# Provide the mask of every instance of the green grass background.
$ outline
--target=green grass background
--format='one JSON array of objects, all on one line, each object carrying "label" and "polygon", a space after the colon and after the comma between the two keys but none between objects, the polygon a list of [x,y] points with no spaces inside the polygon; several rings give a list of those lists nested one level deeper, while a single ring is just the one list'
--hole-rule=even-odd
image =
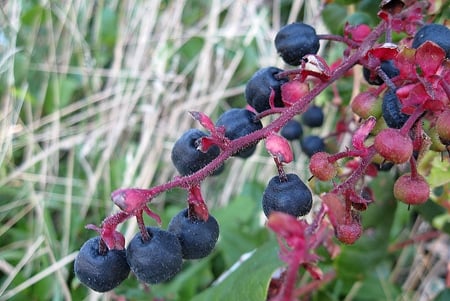
[{"label": "green grass background", "polygon": [[[87,290],[73,275],[73,261],[81,244],[96,233],[83,228],[87,223],[100,224],[103,218],[118,210],[110,200],[110,193],[120,187],[149,187],[167,181],[177,174],[170,161],[170,148],[185,129],[198,126],[186,112],[192,110],[203,111],[214,119],[225,109],[245,106],[243,94],[245,83],[258,68],[269,66],[284,66],[271,42],[280,26],[298,20],[314,25],[318,33],[341,30],[345,19],[375,24],[373,1],[340,1],[322,12],[321,1],[228,1],[224,0],[144,1],[90,1],[74,0],[62,1],[1,1],[0,22],[0,95],[1,99],[0,140],[0,300],[126,300],[150,300],[159,296],[169,300],[189,300],[205,289],[243,254],[256,248],[272,238],[264,228],[258,203],[265,184],[276,171],[262,147],[249,160],[229,159],[224,174],[207,180],[202,187],[209,206],[217,216],[221,225],[221,239],[217,250],[209,259],[187,264],[182,272],[171,284],[145,288],[132,276],[114,292],[100,294]],[[186,193],[176,189],[155,198],[150,207],[163,217],[163,227],[184,204]],[[358,292],[365,281],[348,286],[338,281],[323,291],[322,299],[339,300],[343,294],[350,296],[345,300],[358,300]],[[408,249],[391,259],[386,257],[376,275],[399,277],[403,284],[409,275],[393,275],[399,255],[408,263],[414,260],[414,251]],[[394,236],[408,237],[415,228],[403,230],[410,222],[410,212],[400,209],[393,228]],[[286,169],[308,178],[304,157],[300,157]],[[120,227],[128,241],[137,230],[135,221],[128,221]],[[321,53],[335,59],[343,48],[324,44]],[[316,100],[334,113],[330,104],[331,90]],[[315,134],[326,134],[334,126],[330,122]],[[393,289],[393,299],[403,295],[400,284]],[[355,92],[350,83],[339,87],[346,93]],[[356,6],[345,7],[342,2],[357,2]],[[418,288],[412,284],[403,291]]]}]

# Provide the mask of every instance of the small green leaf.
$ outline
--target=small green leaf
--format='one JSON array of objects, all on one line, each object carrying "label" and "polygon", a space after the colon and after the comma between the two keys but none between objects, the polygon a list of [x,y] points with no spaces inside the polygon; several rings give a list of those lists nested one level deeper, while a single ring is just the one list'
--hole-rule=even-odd
[{"label": "small green leaf", "polygon": [[343,29],[347,15],[347,11],[345,7],[341,5],[332,3],[332,4],[327,5],[322,12],[322,16],[325,23],[328,29],[334,34],[341,34],[343,33]]},{"label": "small green leaf", "polygon": [[192,301],[218,301],[222,300],[226,301],[231,300],[259,301],[266,300],[267,289],[272,275],[275,270],[283,264],[278,256],[278,246],[274,241],[270,241],[256,250],[248,259],[244,261],[221,282],[209,288],[199,295],[192,299]]},{"label": "small green leaf", "polygon": [[440,156],[435,156],[435,157],[432,162],[432,166],[430,174],[427,178],[428,184],[429,184],[431,189],[440,186],[450,183],[450,161],[448,160],[441,160]]}]

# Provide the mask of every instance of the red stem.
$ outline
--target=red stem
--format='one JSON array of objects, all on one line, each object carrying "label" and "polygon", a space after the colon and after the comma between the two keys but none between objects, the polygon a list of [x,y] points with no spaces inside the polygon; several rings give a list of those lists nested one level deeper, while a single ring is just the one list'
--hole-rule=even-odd
[{"label": "red stem", "polygon": [[[333,72],[330,78],[327,82],[321,82],[308,94],[288,108],[286,108],[280,116],[270,124],[262,129],[245,136],[232,141],[229,145],[227,149],[223,150],[212,162],[200,170],[188,176],[180,177],[166,183],[144,190],[153,198],[161,193],[176,187],[189,187],[198,184],[215,170],[221,166],[224,161],[240,150],[250,145],[267,137],[274,132],[278,132],[284,125],[296,115],[304,111],[311,101],[335,81],[341,77],[359,61],[372,47],[385,30],[386,24],[382,21],[371,33],[354,54],[347,58],[345,62]],[[142,200],[145,203],[150,200]]]},{"label": "red stem", "polygon": [[424,109],[421,107],[417,107],[415,111],[413,113],[407,120],[400,130],[400,133],[405,136],[407,136],[409,132],[416,122],[421,116],[424,112]]},{"label": "red stem", "polygon": [[314,291],[321,286],[331,281],[336,277],[336,271],[332,271],[325,274],[322,279],[318,280],[315,280],[303,286],[295,291],[295,296],[298,297]]},{"label": "red stem", "polygon": [[361,45],[360,44],[348,38],[342,36],[329,34],[320,34],[316,36],[321,40],[327,40],[340,42],[344,43],[353,48],[357,48]]}]

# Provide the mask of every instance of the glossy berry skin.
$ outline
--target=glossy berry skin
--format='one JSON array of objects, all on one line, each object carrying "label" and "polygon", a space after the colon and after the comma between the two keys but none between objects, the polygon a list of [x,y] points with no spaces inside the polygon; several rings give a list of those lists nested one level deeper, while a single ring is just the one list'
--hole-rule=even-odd
[{"label": "glossy berry skin", "polygon": [[302,137],[303,133],[303,129],[301,124],[297,121],[292,119],[293,120],[288,121],[285,126],[281,129],[280,134],[285,138],[290,141],[294,140],[299,139]]},{"label": "glossy berry skin", "polygon": [[422,204],[428,200],[430,193],[430,189],[428,184],[422,176],[417,174],[415,177],[412,177],[410,172],[399,177],[396,181],[394,185],[394,197],[404,203],[411,205],[417,205]]},{"label": "glossy berry skin", "polygon": [[401,112],[401,104],[395,92],[395,91],[390,90],[385,93],[383,97],[382,108],[382,115],[388,127],[398,129],[402,127],[409,117],[410,116]]},{"label": "glossy berry skin", "polygon": [[[216,125],[218,127],[222,126],[225,127],[225,135],[229,140],[234,140],[247,135],[255,131],[260,130],[263,126],[260,120],[255,121],[256,115],[252,112],[248,110],[244,109],[239,109],[236,108],[225,111],[217,120]],[[234,155],[242,158],[246,158],[252,155],[256,148],[256,144],[253,144],[246,147]]]},{"label": "glossy berry skin", "polygon": [[412,43],[412,48],[417,48],[427,41],[431,41],[443,48],[446,54],[446,58],[449,59],[450,57],[450,29],[443,25],[439,24],[427,24],[418,30],[416,34]]},{"label": "glossy berry skin", "polygon": [[84,284],[93,290],[99,292],[105,292],[113,289],[116,287],[128,277],[130,270],[126,257],[126,250],[107,250],[105,254],[101,254],[99,250],[100,237],[98,236],[90,239],[83,244],[74,262],[74,272],[78,279]]},{"label": "glossy berry skin", "polygon": [[[384,82],[382,78],[378,76],[378,75],[375,71],[371,71],[365,67],[363,69],[363,75],[365,79],[369,84],[374,85],[382,85]],[[387,60],[389,61],[382,61],[381,64],[381,68],[386,74],[389,78],[392,78],[399,75],[399,71],[394,64],[392,60]]]},{"label": "glossy berry skin", "polygon": [[312,128],[318,127],[322,126],[324,119],[324,115],[323,111],[321,107],[315,106],[313,105],[308,108],[302,115],[302,122],[303,124]]},{"label": "glossy berry skin", "polygon": [[132,271],[140,281],[150,284],[155,284],[170,280],[182,269],[182,255],[181,246],[176,236],[172,233],[156,227],[146,227],[151,238],[147,241],[143,241],[141,233],[137,233],[130,242],[127,249],[126,254],[129,265]]},{"label": "glossy berry skin", "polygon": [[182,255],[183,259],[199,259],[208,256],[214,248],[219,235],[219,226],[215,218],[210,214],[207,221],[200,220],[194,217],[188,216],[188,209],[186,208],[172,218],[168,226],[168,231],[176,235],[181,245]]},{"label": "glossy berry skin", "polygon": [[204,167],[219,155],[220,151],[219,147],[215,146],[210,147],[206,153],[203,152],[197,149],[200,138],[207,136],[207,134],[197,129],[189,129],[176,141],[172,149],[171,155],[171,159],[174,165],[180,174],[184,176],[194,173]]},{"label": "glossy berry skin", "polygon": [[312,26],[300,22],[296,22],[283,26],[276,35],[275,40],[275,46],[278,53],[286,63],[293,66],[297,66],[301,64],[303,56],[307,54],[317,54],[320,46],[318,37],[315,30]]},{"label": "glossy berry skin", "polygon": [[270,105],[269,101],[272,89],[274,92],[274,103],[276,107],[283,107],[284,105],[282,100],[281,91],[281,86],[289,80],[284,78],[278,79],[274,76],[277,74],[284,71],[283,70],[275,67],[267,67],[259,70],[253,75],[247,83],[245,89],[245,97],[248,104],[252,107],[258,112],[262,112],[266,110],[270,109]]},{"label": "glossy berry skin", "polygon": [[310,136],[303,137],[301,141],[301,147],[303,152],[309,157],[310,157],[316,153],[319,152],[325,151],[325,144],[322,138],[319,137],[314,135],[310,135]]},{"label": "glossy berry skin", "polygon": [[268,217],[274,211],[284,212],[285,213],[297,217],[305,215],[309,213],[312,207],[312,195],[309,189],[296,174],[286,174],[287,178],[287,181],[282,181],[279,176],[273,177],[269,182],[263,194],[262,203],[264,214]]}]

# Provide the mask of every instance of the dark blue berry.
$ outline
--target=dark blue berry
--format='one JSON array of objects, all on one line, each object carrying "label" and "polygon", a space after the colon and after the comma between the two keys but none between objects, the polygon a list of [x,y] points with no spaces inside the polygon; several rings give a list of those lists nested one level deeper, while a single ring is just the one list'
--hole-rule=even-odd
[{"label": "dark blue berry", "polygon": [[412,43],[412,48],[417,48],[427,41],[431,41],[443,48],[446,54],[446,58],[449,59],[450,57],[450,29],[443,25],[439,24],[428,24],[419,29],[416,34]]},{"label": "dark blue berry", "polygon": [[298,22],[286,25],[280,29],[275,38],[275,46],[278,53],[286,63],[293,66],[297,66],[301,64],[303,56],[307,54],[316,54],[320,46],[318,37],[315,30],[312,26],[303,23]]},{"label": "dark blue berry", "polygon": [[288,81],[286,78],[278,79],[274,76],[284,70],[274,67],[267,67],[259,70],[255,73],[247,83],[245,89],[245,96],[247,103],[257,111],[257,112],[261,112],[270,109],[269,101],[272,89],[274,92],[274,103],[276,107],[283,107],[284,105],[282,101],[281,92],[281,85]]},{"label": "dark blue berry", "polygon": [[[225,135],[229,140],[234,140],[247,135],[255,131],[262,129],[263,126],[260,120],[256,120],[256,115],[252,112],[248,110],[244,109],[239,109],[235,108],[224,112],[218,119],[216,123],[217,127],[221,126],[225,126]],[[251,144],[238,152],[234,155],[242,158],[246,158],[252,155],[256,148],[256,144]]]},{"label": "dark blue berry", "polygon": [[84,243],[76,257],[74,263],[74,272],[78,279],[84,284],[93,290],[99,292],[105,292],[113,289],[116,287],[128,277],[130,270],[126,257],[126,250],[108,250],[105,244],[105,250],[101,252],[99,248],[100,244],[100,237],[94,237]]},{"label": "dark blue berry", "polygon": [[305,215],[309,213],[312,207],[312,195],[309,189],[299,177],[295,174],[286,174],[287,179],[283,179],[278,176],[273,177],[269,182],[263,194],[262,203],[264,213],[268,217],[273,211],[283,212],[291,215],[297,217]]},{"label": "dark blue berry", "polygon": [[300,139],[303,134],[303,130],[302,126],[298,121],[294,120],[291,120],[286,123],[286,125],[281,129],[280,133],[282,136],[288,140],[292,141],[293,140]]},{"label": "dark blue berry", "polygon": [[321,107],[316,106],[312,105],[314,106],[311,106],[301,115],[303,124],[310,127],[318,127],[322,126],[324,119],[324,115],[323,111]]},{"label": "dark blue berry", "polygon": [[401,112],[401,104],[395,92],[396,91],[389,90],[383,95],[382,110],[382,115],[388,127],[398,129],[402,127],[409,117],[410,116]]},{"label": "dark blue berry", "polygon": [[210,147],[207,152],[203,152],[197,149],[201,137],[207,136],[207,134],[197,129],[189,129],[176,141],[172,149],[171,155],[171,159],[178,172],[183,176],[191,174],[199,170],[204,167],[219,155],[220,151],[219,147],[215,146]]},{"label": "dark blue berry", "polygon": [[313,154],[317,152],[325,151],[325,144],[322,138],[319,137],[314,135],[304,137],[301,141],[301,144],[302,150],[308,157],[312,157]]},{"label": "dark blue berry", "polygon": [[181,246],[176,236],[172,233],[156,227],[146,227],[150,239],[144,242],[141,233],[137,233],[129,244],[126,253],[127,259],[131,270],[139,280],[149,284],[155,284],[170,280],[182,269],[182,259]]},{"label": "dark blue berry", "polygon": [[[369,84],[374,85],[382,85],[384,82],[381,77],[380,78],[375,70],[371,71],[368,68],[364,67],[363,70],[363,75],[365,79]],[[382,61],[381,64],[381,68],[386,74],[389,78],[392,78],[399,75],[399,71],[394,64],[392,60],[387,60],[389,61]]]},{"label": "dark blue berry", "polygon": [[219,233],[219,226],[215,218],[211,215],[209,215],[208,220],[204,221],[188,215],[188,209],[186,208],[173,217],[168,226],[168,231],[174,233],[178,239],[181,245],[182,255],[183,259],[199,259],[208,256],[212,251],[217,241]]}]

